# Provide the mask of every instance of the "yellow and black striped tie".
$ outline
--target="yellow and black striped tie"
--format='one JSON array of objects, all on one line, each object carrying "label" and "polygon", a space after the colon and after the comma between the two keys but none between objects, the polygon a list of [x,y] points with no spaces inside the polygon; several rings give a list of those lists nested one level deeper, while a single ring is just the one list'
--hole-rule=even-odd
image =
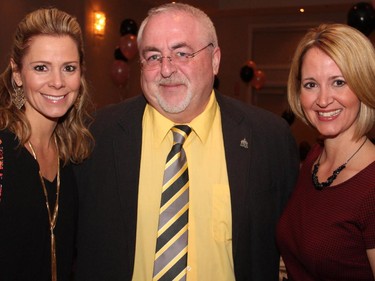
[{"label": "yellow and black striped tie", "polygon": [[189,179],[186,155],[182,147],[184,142],[192,130],[188,125],[175,125],[172,129],[174,140],[173,146],[167,158],[164,174],[160,211],[158,233],[155,258],[153,276],[153,281],[159,280],[161,281],[182,280],[186,280],[187,254],[188,230],[189,191]]}]

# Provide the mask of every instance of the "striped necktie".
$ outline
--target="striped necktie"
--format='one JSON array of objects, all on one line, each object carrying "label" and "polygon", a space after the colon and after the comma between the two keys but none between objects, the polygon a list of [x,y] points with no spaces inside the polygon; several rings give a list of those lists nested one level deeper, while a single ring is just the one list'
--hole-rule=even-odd
[{"label": "striped necktie", "polygon": [[161,200],[158,233],[153,275],[153,281],[186,280],[187,254],[188,230],[189,187],[189,181],[188,170],[185,152],[182,147],[184,142],[192,130],[188,125],[176,125],[171,129],[173,133],[174,141],[173,147],[168,155],[165,167]]}]

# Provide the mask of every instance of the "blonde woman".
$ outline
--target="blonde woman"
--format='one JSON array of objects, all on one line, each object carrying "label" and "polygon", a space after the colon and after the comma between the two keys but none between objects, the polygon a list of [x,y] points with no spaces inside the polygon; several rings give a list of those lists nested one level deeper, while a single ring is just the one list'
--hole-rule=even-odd
[{"label": "blonde woman", "polygon": [[309,31],[298,45],[292,62],[288,85],[288,99],[293,112],[301,119],[319,132],[323,140],[323,144],[316,144],[311,150],[303,164],[296,187],[278,225],[278,242],[288,273],[289,280],[340,280],[374,280],[375,272],[375,147],[367,135],[374,124],[375,116],[375,51],[370,41],[357,30],[342,24],[324,24]]},{"label": "blonde woman", "polygon": [[84,125],[88,117],[88,95],[84,74],[84,56],[81,29],[75,18],[65,12],[53,8],[37,10],[27,15],[18,25],[14,37],[9,64],[0,77],[0,150],[1,171],[0,188],[0,280],[20,280],[57,281],[70,280],[73,258],[77,213],[77,196],[76,183],[71,164],[80,162],[88,156],[92,137]]}]

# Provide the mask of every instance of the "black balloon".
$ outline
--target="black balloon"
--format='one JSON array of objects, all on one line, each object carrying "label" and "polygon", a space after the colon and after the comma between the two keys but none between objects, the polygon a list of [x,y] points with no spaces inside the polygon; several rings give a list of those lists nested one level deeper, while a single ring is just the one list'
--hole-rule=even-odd
[{"label": "black balloon", "polygon": [[120,48],[118,47],[117,47],[114,52],[114,56],[115,60],[121,60],[126,62],[128,61],[126,57],[123,54]]},{"label": "black balloon", "polygon": [[121,36],[128,34],[130,34],[137,35],[138,29],[138,27],[135,21],[131,19],[127,19],[123,20],[120,26],[120,32]]},{"label": "black balloon", "polygon": [[254,76],[254,69],[246,65],[242,67],[240,72],[240,76],[242,80],[242,81],[246,82],[250,82]]},{"label": "black balloon", "polygon": [[371,4],[366,2],[361,2],[352,6],[352,7],[349,11],[347,17],[347,24],[357,29],[367,36],[372,32],[375,26],[375,11]]}]

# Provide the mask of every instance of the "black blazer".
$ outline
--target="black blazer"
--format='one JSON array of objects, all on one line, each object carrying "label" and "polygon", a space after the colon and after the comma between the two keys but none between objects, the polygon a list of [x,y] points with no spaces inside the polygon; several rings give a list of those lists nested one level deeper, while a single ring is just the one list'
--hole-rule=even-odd
[{"label": "black blazer", "polygon": [[[278,268],[279,258],[275,243],[275,228],[277,221],[295,183],[299,165],[299,160],[295,143],[286,122],[273,114],[258,108],[246,105],[236,100],[216,93],[216,97],[220,107],[231,198],[233,230],[233,255],[236,280],[267,281],[278,280]],[[106,108],[99,111],[91,129],[97,142],[94,151],[90,158],[76,168],[79,185],[79,200],[78,248],[76,281],[130,281],[133,273],[135,250],[138,190],[142,133],[142,119],[146,102],[145,98],[140,96]],[[241,146],[240,141],[247,139],[248,147]]]}]

